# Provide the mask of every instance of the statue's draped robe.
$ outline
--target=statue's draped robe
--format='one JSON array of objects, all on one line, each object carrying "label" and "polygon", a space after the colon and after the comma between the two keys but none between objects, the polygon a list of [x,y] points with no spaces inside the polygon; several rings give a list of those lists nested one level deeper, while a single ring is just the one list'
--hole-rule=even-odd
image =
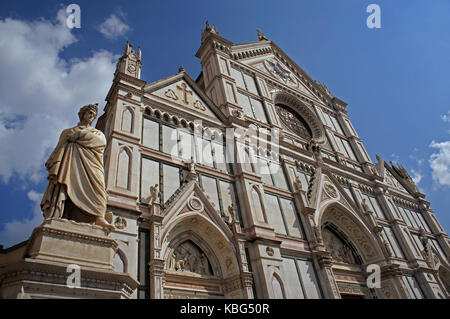
[{"label": "statue's draped robe", "polygon": [[[107,195],[105,187],[103,160],[103,152],[106,146],[106,140],[104,134],[91,126],[78,126],[64,130],[61,134],[58,144],[46,163],[46,167],[48,171],[49,175],[49,183],[41,203],[41,207],[44,213],[44,218],[59,218],[63,217],[64,205],[67,195],[72,203],[84,213],[93,216],[103,217],[106,210]],[[57,179],[50,179],[52,175]]]}]

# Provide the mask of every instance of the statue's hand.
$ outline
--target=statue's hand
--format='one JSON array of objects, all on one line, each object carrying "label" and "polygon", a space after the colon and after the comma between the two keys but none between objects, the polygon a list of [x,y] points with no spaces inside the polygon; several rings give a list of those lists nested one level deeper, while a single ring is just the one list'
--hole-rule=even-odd
[{"label": "statue's hand", "polygon": [[48,180],[53,183],[56,183],[57,177],[55,174],[51,174],[48,176]]}]

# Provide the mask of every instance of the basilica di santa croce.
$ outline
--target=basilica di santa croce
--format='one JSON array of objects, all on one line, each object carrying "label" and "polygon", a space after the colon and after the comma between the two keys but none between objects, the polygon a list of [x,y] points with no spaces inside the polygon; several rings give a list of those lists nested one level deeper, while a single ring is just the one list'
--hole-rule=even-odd
[{"label": "basilica di santa croce", "polygon": [[[113,82],[106,98],[107,103],[91,133],[103,132],[106,139],[103,156],[106,212],[100,222],[67,218],[69,206],[55,206],[51,212],[44,210],[45,222],[34,230],[29,240],[0,251],[0,298],[251,298],[350,299],[366,298],[397,299],[448,298],[450,293],[450,240],[427,202],[403,167],[386,162],[377,156],[375,163],[370,159],[347,114],[347,104],[331,93],[326,86],[312,79],[273,42],[258,30],[258,41],[235,45],[220,35],[216,27],[207,24],[201,35],[201,45],[195,56],[201,60],[202,72],[194,81],[181,66],[178,73],[153,83],[147,83],[141,79],[141,49],[135,50],[128,42],[117,66]],[[71,286],[67,276],[78,268],[79,283]],[[61,202],[72,195],[62,192],[56,200]],[[379,274],[375,286],[369,284],[371,275]],[[90,105],[85,109],[96,115],[96,105]],[[73,200],[72,206],[88,211],[79,205]]]}]

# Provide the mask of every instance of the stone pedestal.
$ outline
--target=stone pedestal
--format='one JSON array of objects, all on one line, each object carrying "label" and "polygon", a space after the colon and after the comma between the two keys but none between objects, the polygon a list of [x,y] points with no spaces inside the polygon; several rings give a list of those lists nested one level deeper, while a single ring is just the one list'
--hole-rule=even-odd
[{"label": "stone pedestal", "polygon": [[[0,260],[0,298],[102,298],[117,299],[130,298],[139,283],[128,274],[114,271],[113,261],[118,245],[101,226],[79,223],[64,219],[54,219],[45,222],[41,225],[35,228],[21,257],[4,263]],[[79,286],[74,287],[74,268],[79,268]]]},{"label": "stone pedestal", "polygon": [[106,235],[108,235],[102,227],[96,225],[84,224],[65,219],[54,219],[49,221],[45,221],[41,226],[35,228],[31,236],[28,254],[30,258],[51,261],[67,263],[107,270],[113,270],[113,258],[118,245],[116,241]]}]

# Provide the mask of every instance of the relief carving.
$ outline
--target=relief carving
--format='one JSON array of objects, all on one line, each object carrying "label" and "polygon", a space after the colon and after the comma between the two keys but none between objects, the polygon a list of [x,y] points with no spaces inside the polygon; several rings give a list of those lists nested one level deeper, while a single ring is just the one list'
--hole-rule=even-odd
[{"label": "relief carving", "polygon": [[338,225],[349,234],[354,242],[362,249],[358,250],[362,253],[369,259],[376,257],[376,253],[373,246],[371,245],[366,236],[354,222],[343,213],[337,210],[333,209],[330,213],[329,218],[331,221],[334,220],[336,225]]},{"label": "relief carving", "polygon": [[118,229],[122,229],[126,228],[127,224],[127,222],[125,218],[119,216],[115,219],[114,226]]},{"label": "relief carving", "polygon": [[184,272],[208,276],[213,276],[211,265],[207,257],[200,248],[190,241],[186,241],[180,245],[174,250],[169,258],[168,267],[169,270],[173,270],[177,272]]},{"label": "relief carving", "polygon": [[328,195],[329,195],[333,198],[336,198],[337,196],[337,191],[335,187],[331,184],[327,182],[324,184],[324,188]]},{"label": "relief carving", "polygon": [[350,264],[358,264],[358,263],[355,257],[355,254],[350,246],[344,242],[337,236],[331,231],[326,228],[322,231],[323,235],[323,239],[325,244],[326,249],[330,252],[332,257],[334,261]]}]

